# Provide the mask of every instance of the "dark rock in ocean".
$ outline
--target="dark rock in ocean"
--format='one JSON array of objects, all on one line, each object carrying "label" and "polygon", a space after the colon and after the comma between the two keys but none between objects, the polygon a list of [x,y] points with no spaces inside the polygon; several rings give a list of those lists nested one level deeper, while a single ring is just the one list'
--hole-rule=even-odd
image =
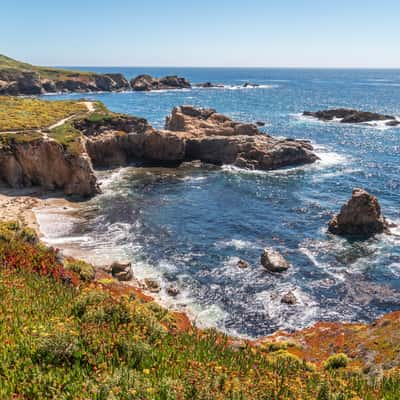
[{"label": "dark rock in ocean", "polygon": [[339,235],[351,235],[364,236],[368,237],[388,230],[388,224],[384,217],[381,213],[381,209],[377,198],[364,190],[358,188],[353,190],[351,199],[342,207],[340,213],[333,218],[329,223],[328,228],[329,232]]},{"label": "dark rock in ocean", "polygon": [[262,266],[268,270],[269,272],[278,273],[287,271],[290,267],[290,265],[280,253],[273,249],[269,248],[265,248],[262,254],[260,259]]},{"label": "dark rock in ocean", "polygon": [[253,87],[257,87],[261,86],[259,84],[255,84],[250,82],[246,82],[242,85],[244,88]]},{"label": "dark rock in ocean", "polygon": [[167,294],[172,297],[176,297],[180,292],[178,288],[174,286],[169,286],[166,290]]},{"label": "dark rock in ocean", "polygon": [[249,267],[249,263],[241,259],[237,262],[237,266],[242,269],[250,268]]},{"label": "dark rock in ocean", "polygon": [[257,121],[256,124],[258,127],[262,127],[265,126],[265,122],[259,121]]},{"label": "dark rock in ocean", "polygon": [[384,125],[391,127],[395,127],[400,125],[400,121],[398,120],[393,120],[386,122],[386,124]]},{"label": "dark rock in ocean", "polygon": [[194,87],[209,88],[222,88],[225,86],[221,84],[215,84],[211,82],[205,82],[203,83],[198,83],[193,85]]},{"label": "dark rock in ocean", "polygon": [[132,279],[133,277],[133,273],[131,263],[130,261],[121,261],[117,262],[114,262],[110,267],[112,276],[119,280],[120,281],[128,281]]},{"label": "dark rock in ocean", "polygon": [[287,304],[290,305],[294,305],[297,303],[297,299],[293,292],[291,291],[290,291],[284,295],[281,299],[281,303]]},{"label": "dark rock in ocean", "polygon": [[146,287],[150,292],[155,293],[159,292],[161,289],[159,282],[157,280],[149,278],[145,278],[144,281]]},{"label": "dark rock in ocean", "polygon": [[144,75],[140,75],[135,78],[131,80],[131,86],[134,91],[148,91],[155,90],[178,89],[191,88],[191,84],[184,78],[176,76],[168,76],[161,78],[155,78],[149,75],[145,74]]},{"label": "dark rock in ocean", "polygon": [[392,123],[394,124],[398,122],[394,116],[380,114],[371,112],[367,112],[350,109],[341,108],[339,109],[322,110],[316,112],[304,111],[303,114],[304,116],[308,116],[316,118],[322,121],[331,121],[334,119],[338,119],[342,123],[363,123],[370,122],[379,121],[394,120],[389,122],[386,124]]}]

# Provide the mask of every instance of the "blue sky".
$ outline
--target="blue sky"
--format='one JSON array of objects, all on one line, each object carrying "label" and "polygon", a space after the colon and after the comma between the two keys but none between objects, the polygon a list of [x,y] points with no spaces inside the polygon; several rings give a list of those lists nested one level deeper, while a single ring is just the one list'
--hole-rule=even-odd
[{"label": "blue sky", "polygon": [[0,52],[15,58],[42,65],[173,66],[342,67],[369,67],[400,68],[400,0],[394,0],[272,0],[146,0],[142,1],[132,0],[1,0],[0,37]]}]

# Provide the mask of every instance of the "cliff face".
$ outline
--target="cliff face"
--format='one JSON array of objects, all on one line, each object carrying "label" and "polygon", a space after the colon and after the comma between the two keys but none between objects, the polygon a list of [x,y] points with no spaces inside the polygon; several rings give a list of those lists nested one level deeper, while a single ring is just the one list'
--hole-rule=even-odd
[{"label": "cliff face", "polygon": [[89,157],[85,153],[79,154],[71,154],[65,151],[62,145],[53,140],[41,137],[30,141],[22,142],[14,142],[9,146],[0,148],[0,178],[13,187],[23,187],[27,186],[38,185],[51,190],[58,189],[62,190],[68,195],[76,194],[82,196],[91,196],[99,191]]},{"label": "cliff face", "polygon": [[14,69],[0,71],[0,95],[31,95],[47,93],[62,92],[74,92],[117,91],[126,90],[130,88],[129,82],[124,78],[122,74],[106,74],[102,75],[94,74],[82,74],[78,73],[58,74],[54,78],[50,78],[45,75],[35,71],[22,71]]}]

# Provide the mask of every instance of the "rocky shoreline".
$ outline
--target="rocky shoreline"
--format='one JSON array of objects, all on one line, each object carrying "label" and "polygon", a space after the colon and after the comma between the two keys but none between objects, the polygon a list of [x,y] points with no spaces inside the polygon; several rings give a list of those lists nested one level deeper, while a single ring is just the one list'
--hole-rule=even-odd
[{"label": "rocky shoreline", "polygon": [[291,139],[276,139],[260,131],[256,125],[237,122],[211,109],[198,109],[191,106],[181,106],[173,109],[171,115],[167,117],[165,130],[156,130],[143,118],[111,113],[105,110],[71,119],[67,124],[77,137],[73,152],[43,132],[38,131],[27,140],[9,139],[7,143],[0,147],[0,178],[12,187],[22,187],[38,185],[51,190],[63,190],[65,194],[91,197],[100,191],[93,168],[108,168],[127,165],[133,162],[149,163],[153,165],[171,165],[176,166],[186,161],[196,160],[217,165],[229,164],[252,170],[271,170],[284,167],[312,163],[318,160],[311,144],[307,141]]}]

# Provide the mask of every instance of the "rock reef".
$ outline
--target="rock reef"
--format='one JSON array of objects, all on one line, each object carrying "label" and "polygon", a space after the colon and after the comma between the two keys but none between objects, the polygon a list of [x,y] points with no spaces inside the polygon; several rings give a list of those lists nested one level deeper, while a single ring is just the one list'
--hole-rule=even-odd
[{"label": "rock reef", "polygon": [[382,121],[386,121],[386,126],[395,126],[400,125],[400,121],[399,121],[393,116],[389,115],[385,115],[372,112],[367,112],[350,109],[341,108],[339,109],[335,109],[323,110],[314,112],[308,111],[304,111],[303,114],[305,116],[312,117],[325,122],[330,121],[337,120],[341,123],[364,123]]},{"label": "rock reef", "polygon": [[182,77],[175,76],[168,76],[161,78],[156,78],[146,74],[140,75],[130,81],[131,88],[135,91],[150,91],[155,90],[178,89],[190,89],[191,85],[189,81]]}]

